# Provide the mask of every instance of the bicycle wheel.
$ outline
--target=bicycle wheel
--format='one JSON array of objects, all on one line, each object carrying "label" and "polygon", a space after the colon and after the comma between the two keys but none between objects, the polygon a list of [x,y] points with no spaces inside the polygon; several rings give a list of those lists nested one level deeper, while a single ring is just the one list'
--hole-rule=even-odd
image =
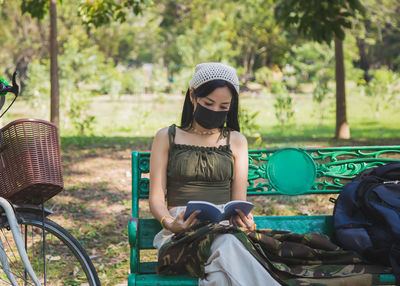
[{"label": "bicycle wheel", "polygon": [[[43,253],[43,237],[41,215],[34,213],[17,213],[18,221],[29,259],[35,273],[42,285],[66,285],[70,286],[81,285],[96,286],[100,284],[96,271],[88,255],[76,239],[66,230],[56,223],[46,218],[44,219],[45,235],[45,256]],[[9,230],[7,223],[4,219],[1,225],[0,234],[9,263],[11,269],[19,285],[35,285],[25,271],[12,236],[11,230]],[[0,285],[11,285],[6,276],[5,272],[1,270],[0,277]],[[44,260],[46,266],[44,269]],[[46,276],[46,284],[44,281]]]}]

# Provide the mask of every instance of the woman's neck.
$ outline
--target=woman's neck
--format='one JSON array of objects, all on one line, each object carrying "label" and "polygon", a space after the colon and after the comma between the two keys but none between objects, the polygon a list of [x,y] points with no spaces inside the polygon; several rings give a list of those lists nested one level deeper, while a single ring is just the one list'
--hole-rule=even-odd
[{"label": "woman's neck", "polygon": [[209,135],[214,134],[218,132],[219,132],[219,128],[207,129],[198,124],[194,119],[191,125],[188,130],[188,131],[201,135]]}]

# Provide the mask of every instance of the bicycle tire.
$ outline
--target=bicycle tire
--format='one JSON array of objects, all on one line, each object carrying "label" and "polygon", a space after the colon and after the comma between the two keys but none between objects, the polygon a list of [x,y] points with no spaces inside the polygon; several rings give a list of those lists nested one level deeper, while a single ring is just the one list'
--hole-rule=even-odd
[{"label": "bicycle tire", "polygon": [[[36,275],[39,279],[42,285],[66,285],[70,286],[81,285],[98,286],[100,283],[97,273],[93,264],[87,253],[76,239],[66,230],[58,224],[47,218],[44,219],[44,223],[46,238],[46,274],[44,274],[43,259],[42,218],[40,214],[25,212],[21,213],[17,211],[17,218],[27,251],[28,256]],[[34,285],[33,282],[24,270],[15,246],[10,230],[8,230],[7,222],[3,222],[0,226],[0,235],[9,260],[10,266],[19,285]],[[12,285],[6,277],[4,272],[0,274],[0,285]],[[46,275],[46,284],[44,284],[44,278]]]}]

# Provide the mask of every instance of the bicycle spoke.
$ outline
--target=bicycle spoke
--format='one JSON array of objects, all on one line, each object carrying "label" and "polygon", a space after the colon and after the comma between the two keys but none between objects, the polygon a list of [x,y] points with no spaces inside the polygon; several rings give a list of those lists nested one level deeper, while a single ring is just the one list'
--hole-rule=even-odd
[{"label": "bicycle spoke", "polygon": [[[16,251],[16,246],[10,244],[11,238],[12,240],[11,233],[10,231],[7,235],[4,231],[4,229],[1,229],[1,232],[4,239],[1,240],[6,240],[8,249],[5,249],[4,246],[2,248],[7,257],[8,262],[10,267],[12,271],[11,272],[17,280],[20,279],[24,281],[25,281],[25,285],[28,282],[27,277],[26,279],[25,274],[21,273],[23,268],[24,273],[25,269],[20,258],[17,258]],[[35,285],[32,282],[28,285]],[[20,270],[17,272],[18,268]],[[9,254],[12,253],[12,256]]]},{"label": "bicycle spoke", "polygon": [[[40,282],[44,286],[44,267],[46,267],[46,284],[50,286],[55,285],[66,285],[71,286],[86,285],[95,286],[100,285],[97,275],[89,257],[76,240],[66,231],[63,228],[46,218],[45,220],[45,245],[43,239],[42,227],[43,229],[42,216],[31,214],[22,220],[21,233],[23,237],[27,254],[34,271]],[[25,274],[25,269],[19,256],[16,246],[12,237],[12,233],[2,228],[0,235],[4,237],[7,241],[4,245],[5,251],[10,263],[11,270],[15,275],[18,285],[34,285],[33,280]],[[0,285],[5,285],[1,280],[6,280],[5,273],[0,273]]]},{"label": "bicycle spoke", "polygon": [[[3,228],[2,230],[1,228],[1,231],[8,245],[9,249],[11,249],[11,245],[10,244],[9,239],[7,239],[6,233],[5,235]],[[15,254],[15,251],[12,251],[12,253],[14,257],[13,256],[14,260],[12,261],[17,261],[17,258]],[[7,257],[8,261],[10,261],[10,257]],[[5,253],[7,253],[6,251]],[[4,251],[4,248],[3,249]]]}]

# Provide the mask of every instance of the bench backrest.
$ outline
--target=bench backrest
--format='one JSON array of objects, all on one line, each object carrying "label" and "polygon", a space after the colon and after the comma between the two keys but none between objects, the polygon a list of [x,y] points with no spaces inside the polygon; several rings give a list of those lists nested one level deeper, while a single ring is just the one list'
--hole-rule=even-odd
[{"label": "bench backrest", "polygon": [[[321,148],[307,148],[301,149],[312,159],[315,175],[315,179],[308,188],[296,193],[296,195],[317,194],[327,194],[338,193],[342,190],[343,186],[361,172],[369,168],[387,164],[394,161],[398,161],[400,157],[400,146],[373,146],[371,147],[343,147]],[[154,263],[139,263],[139,250],[153,248],[152,243],[154,235],[162,228],[156,219],[140,219],[139,212],[139,199],[146,199],[149,195],[149,165],[150,153],[133,151],[132,156],[132,217],[137,218],[138,230],[134,245],[136,249],[131,254],[131,264],[132,272],[146,273],[154,272]],[[251,196],[256,195],[293,195],[293,193],[280,189],[277,185],[270,181],[271,157],[282,149],[261,149],[259,150],[249,150],[249,166],[247,195]],[[303,232],[318,231],[330,235],[331,229],[327,226],[331,225],[331,216],[310,216],[278,217],[256,217],[257,226],[295,231],[299,229]]]}]

